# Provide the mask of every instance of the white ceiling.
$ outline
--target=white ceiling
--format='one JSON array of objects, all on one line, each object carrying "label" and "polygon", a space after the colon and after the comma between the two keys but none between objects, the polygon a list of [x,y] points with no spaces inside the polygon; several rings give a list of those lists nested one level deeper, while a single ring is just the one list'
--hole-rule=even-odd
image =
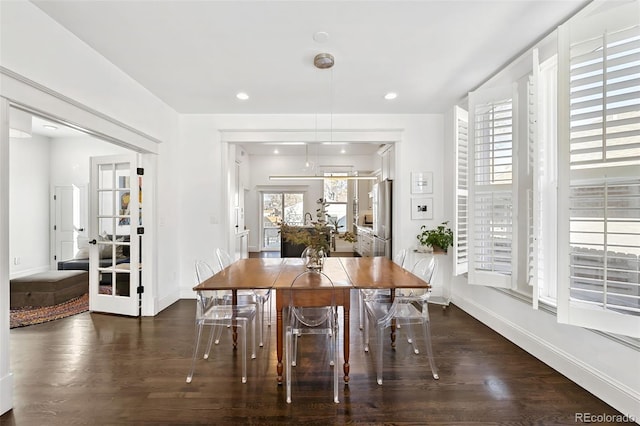
[{"label": "white ceiling", "polygon": [[[455,104],[497,70],[586,4],[588,0],[559,0],[357,1],[246,1],[186,0],[107,1],[31,0],[42,10],[178,112],[183,113],[277,114],[282,113],[390,114],[441,113]],[[332,70],[318,70],[313,65],[313,57],[322,51],[334,54],[336,63]],[[325,31],[330,37],[324,42],[314,41],[314,33]],[[235,95],[241,91],[249,93],[249,100],[239,101]],[[398,93],[396,100],[386,101],[383,96],[390,91]]]}]

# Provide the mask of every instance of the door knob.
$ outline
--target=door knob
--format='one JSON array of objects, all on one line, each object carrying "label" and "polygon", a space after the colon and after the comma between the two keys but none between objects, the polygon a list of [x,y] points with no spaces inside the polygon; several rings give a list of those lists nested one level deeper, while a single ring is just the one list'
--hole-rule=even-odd
[{"label": "door knob", "polygon": [[93,245],[97,244],[97,243],[96,239],[91,239],[93,240],[88,241],[88,243]]}]

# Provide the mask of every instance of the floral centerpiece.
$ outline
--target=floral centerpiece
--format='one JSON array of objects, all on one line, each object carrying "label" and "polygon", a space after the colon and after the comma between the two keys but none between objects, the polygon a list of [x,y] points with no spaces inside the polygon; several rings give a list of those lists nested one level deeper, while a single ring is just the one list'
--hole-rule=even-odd
[{"label": "floral centerpiece", "polygon": [[312,229],[304,228],[297,226],[292,226],[282,222],[280,231],[283,239],[293,244],[305,245],[306,249],[304,255],[307,260],[307,267],[311,269],[322,269],[324,259],[329,253],[331,246],[331,241],[335,236],[349,242],[356,242],[356,235],[349,231],[342,233],[339,232],[337,222],[331,218],[327,219],[326,210],[327,204],[323,198],[317,201],[318,207],[316,210],[316,220],[311,222]]}]

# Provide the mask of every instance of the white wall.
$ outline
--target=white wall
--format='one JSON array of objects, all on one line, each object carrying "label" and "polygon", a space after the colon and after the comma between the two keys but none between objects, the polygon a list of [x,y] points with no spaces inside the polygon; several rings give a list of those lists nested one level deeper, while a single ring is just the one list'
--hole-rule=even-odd
[{"label": "white wall", "polygon": [[179,225],[177,239],[175,243],[178,255],[176,268],[169,273],[179,281],[180,297],[196,297],[192,289],[195,284],[194,262],[198,259],[213,262],[215,258],[215,247],[227,247],[229,233],[225,225],[225,214],[228,210],[223,200],[223,190],[226,197],[226,186],[227,177],[222,168],[223,160],[226,156],[222,151],[216,118],[211,116],[190,115],[180,117],[180,149],[174,155],[176,193],[173,199],[178,206]]},{"label": "white wall", "polygon": [[[35,135],[31,138],[10,138],[10,207],[9,218],[11,226],[9,247],[10,259],[10,277],[14,278],[48,270],[49,264],[50,233],[49,228],[49,209],[50,143],[48,138]],[[20,263],[15,265],[14,259]]]},{"label": "white wall", "polygon": [[[393,243],[394,251],[404,248],[412,248],[417,246],[417,237],[421,226],[434,227],[444,221],[450,221],[454,218],[445,211],[444,198],[446,194],[444,190],[445,179],[450,179],[445,174],[446,167],[443,163],[443,152],[445,144],[443,125],[443,116],[438,114],[411,116],[410,125],[404,126],[403,140],[396,145],[395,156],[395,176],[393,189],[394,203],[393,217],[400,220],[394,220],[394,239]],[[411,194],[411,171],[428,171],[433,172],[433,194]],[[418,197],[433,198],[433,220],[411,220],[411,198]]]},{"label": "white wall", "polygon": [[121,154],[130,152],[129,150],[89,136],[82,136],[78,137],[56,138],[51,139],[51,185],[69,185],[73,184],[80,186],[89,184],[90,172],[90,158],[93,156],[100,156]]}]

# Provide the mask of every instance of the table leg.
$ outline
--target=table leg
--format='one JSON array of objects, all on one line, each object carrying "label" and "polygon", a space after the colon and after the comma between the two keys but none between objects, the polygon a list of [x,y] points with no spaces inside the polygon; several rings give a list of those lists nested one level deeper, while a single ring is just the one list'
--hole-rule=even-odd
[{"label": "table leg", "polygon": [[277,340],[277,381],[280,386],[283,380],[283,365],[282,361],[283,355],[283,310],[282,291],[276,291],[277,331],[276,330]]},{"label": "table leg", "polygon": [[349,380],[350,364],[349,366],[350,350],[350,326],[349,328],[350,320],[350,290],[344,290],[344,313],[343,318],[344,340],[343,344],[344,356],[344,381],[348,384]]},{"label": "table leg", "polygon": [[[234,350],[237,349],[237,339],[238,335],[237,331],[237,327],[238,326],[234,325],[232,326],[232,330],[233,346]],[[238,301],[237,296],[237,290],[235,289],[233,290],[232,291],[232,304],[233,306],[237,306]]]},{"label": "table leg", "polygon": [[[395,349],[396,343],[396,320],[392,318],[390,330],[391,347]],[[395,289],[390,289],[390,302],[392,305],[394,300],[395,294]]]}]

